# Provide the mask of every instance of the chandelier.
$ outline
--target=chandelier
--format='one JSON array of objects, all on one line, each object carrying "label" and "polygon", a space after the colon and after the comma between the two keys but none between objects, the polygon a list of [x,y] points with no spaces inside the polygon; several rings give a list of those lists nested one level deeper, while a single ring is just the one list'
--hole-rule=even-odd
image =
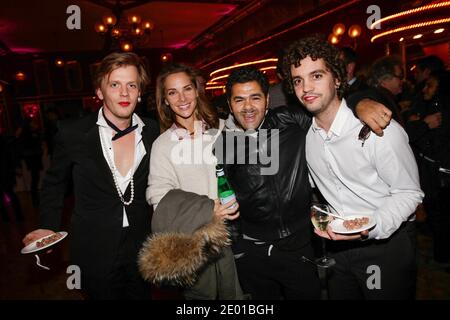
[{"label": "chandelier", "polygon": [[154,27],[154,23],[149,20],[142,20],[140,16],[135,14],[127,15],[123,15],[120,10],[114,10],[116,14],[109,14],[104,16],[102,22],[96,23],[95,28],[96,32],[105,38],[104,49],[108,51],[120,50],[125,51],[131,51],[135,48],[145,46],[149,40],[151,31]]}]

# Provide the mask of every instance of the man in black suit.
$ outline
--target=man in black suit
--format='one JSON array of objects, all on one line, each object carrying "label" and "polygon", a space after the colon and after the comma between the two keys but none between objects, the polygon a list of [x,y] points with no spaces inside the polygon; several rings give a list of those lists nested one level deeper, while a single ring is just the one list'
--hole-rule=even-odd
[{"label": "man in black suit", "polygon": [[137,255],[141,245],[151,231],[150,209],[145,199],[149,169],[149,161],[151,145],[160,132],[156,122],[139,118],[134,112],[136,105],[140,100],[140,95],[149,79],[140,58],[132,53],[112,53],[103,59],[94,81],[97,95],[103,102],[103,106],[98,113],[79,119],[62,122],[55,138],[55,147],[51,166],[47,172],[43,182],[40,205],[40,228],[28,234],[23,241],[25,246],[35,240],[59,230],[65,190],[68,183],[73,180],[75,206],[71,222],[71,257],[72,263],[79,266],[81,271],[81,288],[91,299],[143,299],[150,298],[149,286],[142,280],[137,268]]}]

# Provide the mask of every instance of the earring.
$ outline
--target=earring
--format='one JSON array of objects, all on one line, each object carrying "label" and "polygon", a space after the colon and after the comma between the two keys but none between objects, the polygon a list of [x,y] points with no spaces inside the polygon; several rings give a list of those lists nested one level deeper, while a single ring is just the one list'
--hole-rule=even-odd
[{"label": "earring", "polygon": [[141,100],[141,98],[142,97],[138,96],[137,100],[140,104]]}]

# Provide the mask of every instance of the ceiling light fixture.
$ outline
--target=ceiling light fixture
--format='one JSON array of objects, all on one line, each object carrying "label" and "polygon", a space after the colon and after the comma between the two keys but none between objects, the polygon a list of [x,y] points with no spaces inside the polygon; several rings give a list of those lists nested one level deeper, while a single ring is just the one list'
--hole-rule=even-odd
[{"label": "ceiling light fixture", "polygon": [[122,14],[122,10],[119,6],[114,9],[114,14],[110,14],[103,17],[102,22],[100,22],[95,25],[95,29],[98,34],[105,37],[105,45],[106,49],[117,49],[119,48],[124,51],[131,51],[133,48],[145,46],[148,42],[151,32],[154,28],[154,23],[148,20],[141,23],[142,19],[139,15],[133,14],[126,16]]}]

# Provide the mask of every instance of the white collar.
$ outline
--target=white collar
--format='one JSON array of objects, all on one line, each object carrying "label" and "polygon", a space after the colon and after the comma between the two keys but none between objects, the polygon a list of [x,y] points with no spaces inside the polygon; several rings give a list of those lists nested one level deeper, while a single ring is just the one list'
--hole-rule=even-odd
[{"label": "white collar", "polygon": [[352,79],[347,82],[350,87],[355,81],[356,83],[357,78],[355,77],[352,78]]},{"label": "white collar", "polygon": [[[348,107],[344,98],[342,100],[339,107],[331,126],[328,133],[328,137],[331,133],[337,136],[340,136],[343,132],[344,127],[345,123],[349,116],[353,116],[352,112]],[[317,124],[315,117],[314,116],[312,120],[312,124],[311,129],[315,132],[319,130],[323,130],[323,128],[319,127]]]},{"label": "white collar", "polygon": [[[99,109],[98,114],[98,119],[96,123],[98,126],[103,127],[110,128],[105,119],[102,112],[103,108],[103,107]],[[145,124],[140,118],[137,114],[133,113],[132,118],[132,123],[136,124],[137,122],[138,126],[137,130],[140,134],[142,132],[142,128],[146,125]]]}]

